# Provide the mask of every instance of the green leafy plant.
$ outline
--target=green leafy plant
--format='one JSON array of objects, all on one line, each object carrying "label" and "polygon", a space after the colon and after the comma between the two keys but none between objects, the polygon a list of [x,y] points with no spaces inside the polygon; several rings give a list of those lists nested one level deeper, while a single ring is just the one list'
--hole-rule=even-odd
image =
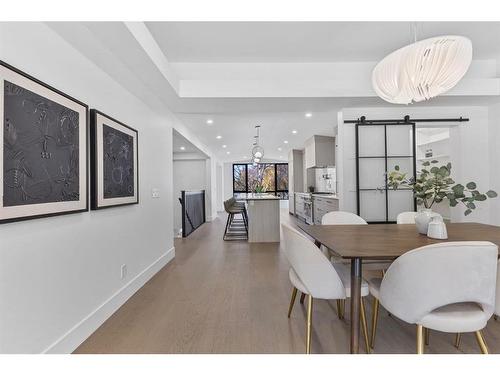
[{"label": "green leafy plant", "polygon": [[475,182],[469,182],[465,186],[454,181],[451,177],[451,162],[445,165],[437,166],[438,160],[426,161],[422,164],[422,168],[417,174],[416,179],[412,177],[408,177],[407,174],[400,171],[400,167],[396,165],[393,171],[387,173],[387,186],[395,190],[402,187],[412,189],[413,193],[418,205],[422,205],[429,210],[435,203],[439,203],[447,199],[450,206],[454,207],[461,203],[466,207],[464,214],[466,217],[477,207],[476,203],[484,201],[488,198],[493,198],[497,197],[497,193],[491,189],[485,193],[480,193]]},{"label": "green leafy plant", "polygon": [[263,186],[258,184],[258,185],[255,186],[255,193],[262,193],[264,192],[264,188]]}]

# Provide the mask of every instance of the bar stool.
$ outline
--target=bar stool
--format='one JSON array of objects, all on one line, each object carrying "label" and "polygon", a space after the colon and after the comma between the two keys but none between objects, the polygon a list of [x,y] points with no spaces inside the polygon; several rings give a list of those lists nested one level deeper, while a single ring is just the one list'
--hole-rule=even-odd
[{"label": "bar stool", "polygon": [[224,202],[224,206],[225,210],[228,215],[228,216],[224,233],[223,240],[227,240],[227,234],[228,230],[233,222],[235,215],[240,214],[242,217],[245,228],[245,231],[248,237],[248,225],[246,213],[246,209],[245,208],[240,206],[240,207],[231,204],[233,198],[232,198],[225,201]]}]

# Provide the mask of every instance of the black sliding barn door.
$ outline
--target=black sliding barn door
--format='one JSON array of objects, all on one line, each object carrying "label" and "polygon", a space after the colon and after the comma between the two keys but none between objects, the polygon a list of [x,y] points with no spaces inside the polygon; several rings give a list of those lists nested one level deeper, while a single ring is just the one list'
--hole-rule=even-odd
[{"label": "black sliding barn door", "polygon": [[386,173],[393,170],[397,164],[402,172],[406,172],[410,176],[415,176],[416,172],[415,137],[415,123],[393,124],[376,123],[376,124],[357,123],[355,127],[356,139],[356,169],[357,191],[357,213],[369,223],[386,223],[395,222],[397,216],[400,212],[416,210],[416,202],[413,197],[412,191],[408,189],[399,189],[395,191],[387,188]]}]

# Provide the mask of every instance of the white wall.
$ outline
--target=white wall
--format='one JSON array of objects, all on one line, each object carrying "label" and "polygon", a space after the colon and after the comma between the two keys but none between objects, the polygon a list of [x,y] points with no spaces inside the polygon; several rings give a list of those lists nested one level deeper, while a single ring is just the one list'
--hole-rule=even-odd
[{"label": "white wall", "polygon": [[223,203],[223,196],[224,192],[223,191],[224,187],[223,186],[224,182],[223,169],[223,164],[221,163],[217,163],[216,170],[216,176],[217,182],[216,180],[217,196],[217,211],[219,212],[224,210]]},{"label": "white wall", "polygon": [[223,163],[223,200],[227,200],[233,196],[233,163],[229,162]]},{"label": "white wall", "polygon": [[182,123],[177,117],[173,117],[173,128],[193,145],[200,150],[202,154],[207,155],[206,174],[207,178],[206,199],[206,216],[207,221],[213,220],[217,215],[217,195],[216,166],[218,162],[217,158],[215,156],[201,140],[197,137],[196,133]]},{"label": "white wall", "polygon": [[[490,146],[489,150],[490,154],[490,160],[489,169],[491,189],[500,194],[500,103],[498,103],[489,107],[488,117],[489,119],[489,132]],[[491,207],[490,216],[491,224],[496,225],[500,225],[500,198],[496,198],[491,201]]]},{"label": "white wall", "polygon": [[173,184],[174,228],[174,234],[178,234],[182,229],[182,212],[179,200],[182,190],[207,190],[206,165],[207,163],[205,159],[199,160],[173,160]]},{"label": "white wall", "polygon": [[[74,97],[126,123],[139,131],[140,204],[84,213],[0,225],[0,353],[69,352],[77,346],[150,277],[173,256],[172,221],[172,184],[171,180],[172,162],[172,117],[161,117],[157,115],[69,45],[47,26],[39,23],[0,23],[0,55],[3,60]],[[151,199],[152,187],[160,189],[160,199]],[[120,267],[124,263],[128,269],[125,279],[120,279]]]},{"label": "white wall", "polygon": [[[479,190],[484,191],[495,188],[490,178],[490,147],[493,147],[489,134],[489,129],[492,125],[489,120],[487,107],[427,107],[396,106],[390,107],[353,108],[345,109],[339,114],[338,143],[337,176],[340,195],[340,209],[356,213],[356,200],[355,191],[356,187],[355,170],[355,141],[354,124],[344,124],[343,120],[356,119],[364,115],[368,119],[383,119],[402,118],[407,114],[414,118],[445,118],[468,117],[470,121],[451,128],[451,158],[454,178],[458,182],[464,182],[475,181],[478,185]],[[470,215],[464,218],[462,205],[451,209],[451,221],[473,221],[487,223],[491,220],[490,215],[495,200],[489,200],[479,203],[477,209]],[[448,124],[453,125],[455,123],[434,123],[437,128]]]}]

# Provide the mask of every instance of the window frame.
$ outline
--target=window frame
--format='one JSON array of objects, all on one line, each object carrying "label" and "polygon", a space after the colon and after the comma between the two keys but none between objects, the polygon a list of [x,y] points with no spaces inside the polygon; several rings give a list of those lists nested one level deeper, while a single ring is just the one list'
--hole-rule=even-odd
[{"label": "window frame", "polygon": [[[237,193],[250,193],[248,183],[248,167],[250,163],[232,163],[232,181],[233,195]],[[273,165],[274,167],[274,191],[266,191],[266,193],[277,195],[280,193],[288,193],[289,189],[283,190],[285,189],[278,189],[278,165],[286,165],[288,168],[288,163],[284,162],[273,163],[272,161],[268,163],[262,163],[260,164]],[[235,166],[244,166],[245,178],[245,182],[246,190],[235,190]],[[283,199],[288,199],[286,198],[280,198]],[[287,175],[288,177],[288,172]],[[289,180],[288,183],[289,185]]]}]

